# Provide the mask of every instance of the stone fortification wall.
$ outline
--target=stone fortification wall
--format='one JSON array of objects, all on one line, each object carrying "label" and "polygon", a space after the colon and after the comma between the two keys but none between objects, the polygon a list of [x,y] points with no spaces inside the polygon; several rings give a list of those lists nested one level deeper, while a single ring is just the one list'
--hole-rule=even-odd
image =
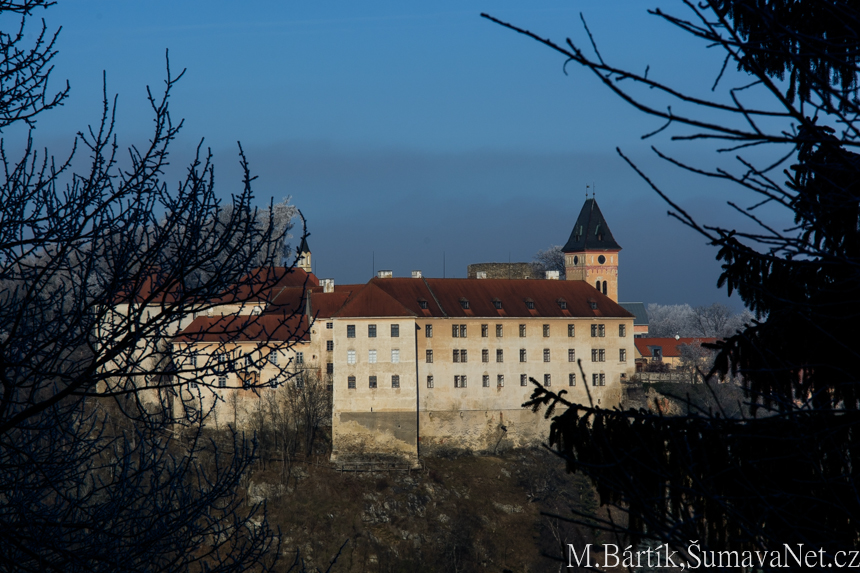
[{"label": "stone fortification wall", "polygon": [[468,265],[467,270],[467,278],[473,279],[478,278],[478,273],[482,272],[486,273],[485,279],[524,279],[543,278],[536,275],[535,271],[530,263],[520,262],[515,263],[481,263]]}]

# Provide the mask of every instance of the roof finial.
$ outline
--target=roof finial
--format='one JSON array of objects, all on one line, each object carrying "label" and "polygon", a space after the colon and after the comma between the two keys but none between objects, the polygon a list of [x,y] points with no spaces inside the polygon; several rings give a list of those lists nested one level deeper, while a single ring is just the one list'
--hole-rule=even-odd
[{"label": "roof finial", "polygon": [[591,185],[586,185],[586,190],[585,195],[586,201],[588,198],[588,193],[590,186]]}]

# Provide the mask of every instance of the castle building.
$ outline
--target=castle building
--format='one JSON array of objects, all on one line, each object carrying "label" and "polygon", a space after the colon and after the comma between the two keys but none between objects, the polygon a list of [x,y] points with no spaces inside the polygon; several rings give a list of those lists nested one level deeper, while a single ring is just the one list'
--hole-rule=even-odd
[{"label": "castle building", "polygon": [[[487,451],[545,441],[550,421],[522,407],[535,389],[530,378],[554,390],[564,389],[572,401],[607,408],[617,406],[623,398],[622,383],[635,371],[634,316],[617,303],[618,246],[594,198],[587,199],[564,250],[567,264],[567,281],[499,278],[444,279],[423,277],[417,270],[410,278],[395,278],[386,270],[365,284],[336,286],[331,279],[318,280],[310,271],[311,252],[304,238],[295,269],[260,269],[266,288],[254,293],[225,293],[206,314],[197,316],[172,340],[177,376],[190,377],[181,399],[200,399],[193,386],[204,384],[217,392],[210,398],[215,419],[242,425],[259,396],[257,389],[244,389],[250,382],[300,384],[312,373],[320,375],[332,391],[333,460],[378,453],[410,458],[445,449]],[[200,364],[214,367],[208,377],[193,379]]]}]

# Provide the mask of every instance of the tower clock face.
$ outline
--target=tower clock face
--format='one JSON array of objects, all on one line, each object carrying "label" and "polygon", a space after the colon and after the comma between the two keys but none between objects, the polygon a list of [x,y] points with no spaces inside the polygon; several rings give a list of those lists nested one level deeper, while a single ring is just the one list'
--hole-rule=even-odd
[{"label": "tower clock face", "polygon": [[578,265],[578,256],[574,256],[573,259],[573,263],[574,265]]},{"label": "tower clock face", "polygon": [[605,256],[604,255],[600,255],[598,258],[599,265],[600,264],[605,264],[606,260]]}]

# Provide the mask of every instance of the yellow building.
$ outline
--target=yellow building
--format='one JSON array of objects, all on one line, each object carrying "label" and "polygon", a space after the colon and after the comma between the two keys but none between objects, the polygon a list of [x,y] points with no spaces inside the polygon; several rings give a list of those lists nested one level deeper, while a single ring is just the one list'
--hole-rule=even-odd
[{"label": "yellow building", "polygon": [[531,377],[553,389],[562,388],[577,402],[612,408],[622,400],[621,381],[633,374],[633,316],[590,285],[579,281],[475,279],[375,278],[356,292],[332,318],[334,347],[333,432],[333,459],[359,454],[382,453],[413,457],[431,450],[451,448],[486,451],[545,440],[549,422],[522,407],[535,387],[527,381]]}]

